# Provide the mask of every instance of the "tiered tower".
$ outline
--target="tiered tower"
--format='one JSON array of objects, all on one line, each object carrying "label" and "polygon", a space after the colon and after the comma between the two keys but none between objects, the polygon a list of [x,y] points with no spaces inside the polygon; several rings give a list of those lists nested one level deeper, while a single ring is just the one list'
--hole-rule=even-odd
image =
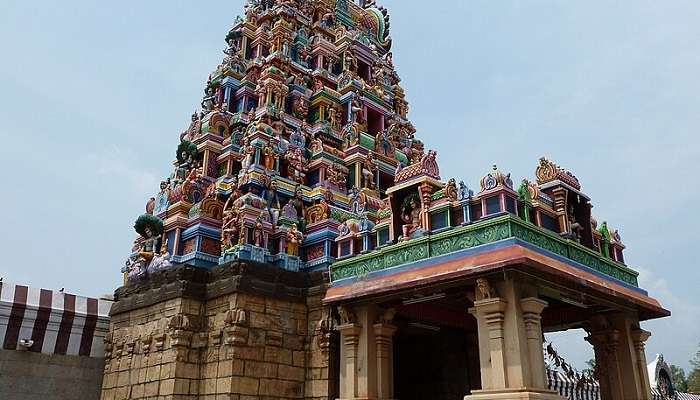
[{"label": "tiered tower", "polygon": [[[335,242],[340,224],[347,223],[369,236],[378,216],[387,189],[394,185],[395,173],[425,156],[422,143],[414,138],[415,129],[406,118],[408,107],[390,53],[389,18],[386,10],[368,1],[361,5],[345,1],[264,1],[248,3],[245,18],[238,18],[226,38],[225,57],[206,82],[201,111],[195,112],[187,129],[181,134],[173,174],[162,182],[160,192],[147,203],[147,213],[160,219],[164,225],[150,230],[154,237],[161,233],[172,263],[210,267],[238,259],[270,263],[292,271],[326,269],[338,255]],[[149,274],[137,252],[142,251],[141,236],[128,269],[133,279]],[[159,263],[151,271],[167,267],[170,263]]]},{"label": "tiered tower", "polygon": [[[482,179],[477,193],[455,179],[441,180],[435,151],[425,149],[407,117],[408,105],[392,60],[388,11],[371,0],[250,0],[226,37],[223,61],[207,79],[201,106],[179,137],[173,171],[136,221],[137,239],[124,269],[125,286],[117,290],[107,351],[103,398],[226,399],[370,399],[453,398],[469,394],[475,399],[558,399],[548,388],[542,353],[542,330],[586,328],[601,368],[601,387],[606,399],[648,398],[643,344],[649,334],[639,328],[639,321],[669,314],[637,284],[637,273],[625,265],[620,234],[593,219],[590,200],[573,174],[542,157],[532,182],[525,178],[516,188],[510,176],[495,167]],[[442,368],[444,373],[424,383],[418,378]],[[428,345],[436,348],[428,355],[420,352]]]}]

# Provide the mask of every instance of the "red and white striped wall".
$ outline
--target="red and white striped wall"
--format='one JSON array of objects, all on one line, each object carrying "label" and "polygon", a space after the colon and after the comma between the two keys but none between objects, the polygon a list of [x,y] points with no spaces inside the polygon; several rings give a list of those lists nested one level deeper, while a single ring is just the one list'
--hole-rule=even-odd
[{"label": "red and white striped wall", "polygon": [[[9,350],[23,350],[48,354],[73,355],[104,358],[104,338],[108,331],[109,323],[109,311],[113,301],[85,297],[43,289],[39,289],[7,283],[0,283],[0,349]],[[26,348],[20,344],[22,340],[34,342],[30,347]]]}]

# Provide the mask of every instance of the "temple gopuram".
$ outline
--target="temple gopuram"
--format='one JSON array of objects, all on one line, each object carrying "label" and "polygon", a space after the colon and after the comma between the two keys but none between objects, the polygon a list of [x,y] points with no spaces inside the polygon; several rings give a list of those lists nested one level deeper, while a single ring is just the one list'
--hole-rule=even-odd
[{"label": "temple gopuram", "polygon": [[154,192],[134,226],[138,235],[124,268],[124,286],[116,290],[105,347],[106,361],[102,399],[236,399],[374,400],[451,399],[565,399],[550,388],[542,333],[584,328],[596,358],[595,378],[603,400],[649,400],[651,396],[644,344],[650,335],[639,322],[671,315],[638,284],[637,272],[625,263],[625,246],[617,230],[592,216],[593,203],[575,175],[546,158],[533,161],[534,177],[517,181],[495,166],[482,166],[485,175],[473,188],[457,179],[441,177],[436,151],[426,148],[408,117],[408,104],[392,59],[389,11],[371,0],[250,0],[227,34],[221,62],[205,81],[200,108],[192,114],[182,133],[173,133],[173,169]]}]

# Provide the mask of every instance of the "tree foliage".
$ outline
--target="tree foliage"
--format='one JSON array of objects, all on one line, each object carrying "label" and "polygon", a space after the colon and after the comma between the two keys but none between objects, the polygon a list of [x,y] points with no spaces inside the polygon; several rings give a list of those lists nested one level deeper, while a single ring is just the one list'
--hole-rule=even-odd
[{"label": "tree foliage", "polygon": [[670,368],[672,373],[672,377],[673,384],[676,390],[682,392],[688,392],[688,384],[685,372],[682,368],[675,365],[671,365]]},{"label": "tree foliage", "polygon": [[586,364],[587,368],[586,368],[581,372],[587,373],[593,375],[596,369],[596,362],[595,358],[593,358],[586,361]]},{"label": "tree foliage", "polygon": [[700,346],[694,357],[690,362],[693,369],[691,371],[688,375],[687,380],[688,391],[692,393],[700,393]]}]

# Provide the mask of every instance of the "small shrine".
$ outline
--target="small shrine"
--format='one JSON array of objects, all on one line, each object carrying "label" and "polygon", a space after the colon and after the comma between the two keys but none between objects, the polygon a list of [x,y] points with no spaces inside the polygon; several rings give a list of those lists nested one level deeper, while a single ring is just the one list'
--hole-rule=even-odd
[{"label": "small shrine", "polygon": [[[575,328],[585,329],[601,366],[600,389],[603,400],[650,399],[644,344],[649,335],[638,323],[670,314],[638,284],[636,271],[625,263],[623,242],[617,229],[592,215],[592,201],[575,175],[545,157],[533,161],[534,177],[515,180],[502,166],[483,167],[483,178],[473,185],[440,174],[437,152],[421,141],[408,117],[408,103],[392,56],[389,12],[372,0],[247,0],[243,17],[238,17],[226,36],[221,62],[204,82],[200,106],[173,137],[173,166],[135,221],[136,240],[123,268],[124,286],[116,291],[103,399],[147,398],[180,399],[246,398],[355,399],[562,399],[547,386],[542,333]],[[156,357],[174,373],[141,379],[139,373]],[[126,380],[121,372],[130,370],[136,374]],[[421,136],[435,143],[429,131]]]}]

